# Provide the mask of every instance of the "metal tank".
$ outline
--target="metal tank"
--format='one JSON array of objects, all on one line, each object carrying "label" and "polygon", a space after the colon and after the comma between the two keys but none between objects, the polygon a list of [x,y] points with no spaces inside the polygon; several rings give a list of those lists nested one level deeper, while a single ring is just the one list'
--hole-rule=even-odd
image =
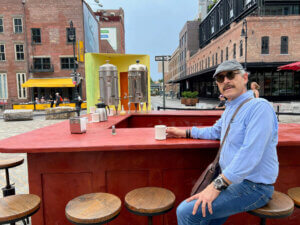
[{"label": "metal tank", "polygon": [[109,64],[109,60],[107,60],[105,64],[99,67],[99,76],[100,96],[100,101],[106,105],[106,106],[113,105],[115,106],[116,112],[117,113],[119,102],[118,80],[118,72],[117,67],[111,64]]},{"label": "metal tank", "polygon": [[135,111],[137,111],[137,107],[139,103],[141,105],[141,109],[143,109],[143,104],[146,103],[146,110],[148,107],[148,71],[146,66],[142,64],[139,63],[138,59],[135,64],[129,66],[128,73],[128,96],[129,100],[128,105],[130,110],[131,103],[135,103]]}]

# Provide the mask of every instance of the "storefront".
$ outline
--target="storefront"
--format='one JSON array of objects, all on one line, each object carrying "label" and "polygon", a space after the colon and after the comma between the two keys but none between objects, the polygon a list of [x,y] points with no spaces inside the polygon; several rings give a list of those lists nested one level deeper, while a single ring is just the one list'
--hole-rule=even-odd
[{"label": "storefront", "polygon": [[[42,97],[46,100],[50,99],[50,96],[54,97],[55,93],[59,93],[65,101],[73,101],[75,94],[75,86],[72,81],[72,78],[41,78],[37,79],[35,78],[31,78],[26,81],[22,86],[23,87],[30,88],[31,90],[31,101],[34,101],[35,98],[41,99]],[[81,97],[82,95],[81,83],[78,88],[79,93]]]},{"label": "storefront", "polygon": [[[277,71],[278,66],[276,65],[271,66],[267,67],[262,65],[258,65],[258,63],[252,63],[252,65],[250,64],[248,68],[249,76],[248,89],[250,89],[250,83],[253,81],[257,82],[260,86],[259,92],[261,97],[265,98],[272,101],[283,101],[300,100],[300,72],[290,71],[291,70],[283,71]],[[212,98],[218,98],[219,92],[217,86],[212,77],[216,67],[214,67],[206,71],[200,71],[203,73],[193,74],[174,81],[180,83],[180,92],[188,90],[193,91],[199,91],[199,97]]]}]

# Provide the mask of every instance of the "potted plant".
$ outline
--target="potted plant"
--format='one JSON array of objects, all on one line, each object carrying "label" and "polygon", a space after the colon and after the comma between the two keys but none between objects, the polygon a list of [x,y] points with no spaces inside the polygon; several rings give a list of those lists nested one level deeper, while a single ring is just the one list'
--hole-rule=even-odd
[{"label": "potted plant", "polygon": [[187,95],[187,91],[183,91],[181,94],[181,104],[186,104]]},{"label": "potted plant", "polygon": [[197,91],[191,92],[192,91],[187,91],[186,94],[187,98],[186,100],[186,104],[184,105],[191,106],[195,106],[198,101],[198,93]]}]

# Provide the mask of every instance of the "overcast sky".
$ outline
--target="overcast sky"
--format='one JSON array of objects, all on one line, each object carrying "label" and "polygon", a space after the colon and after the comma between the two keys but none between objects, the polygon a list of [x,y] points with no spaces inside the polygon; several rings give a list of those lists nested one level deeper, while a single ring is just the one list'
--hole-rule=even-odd
[{"label": "overcast sky", "polygon": [[[198,0],[98,0],[104,6],[101,9],[116,9],[123,8],[125,15],[125,43],[126,53],[131,54],[146,54],[150,55],[150,64],[151,76],[154,81],[162,78],[162,74],[158,72],[157,64],[154,59],[154,55],[171,55],[178,46],[179,40],[179,33],[187,20],[194,20],[196,17],[198,9]],[[92,0],[86,0],[94,10],[101,8],[96,6],[98,5]]]}]

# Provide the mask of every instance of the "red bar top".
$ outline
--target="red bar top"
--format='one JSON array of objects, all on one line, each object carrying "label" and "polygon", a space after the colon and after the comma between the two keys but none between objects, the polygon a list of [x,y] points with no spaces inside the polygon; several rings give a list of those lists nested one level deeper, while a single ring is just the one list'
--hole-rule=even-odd
[{"label": "red bar top", "polygon": [[[219,141],[209,140],[181,139],[171,138],[166,140],[160,141],[154,139],[154,128],[116,128],[116,135],[112,135],[110,127],[130,116],[129,114],[124,116],[117,116],[109,117],[107,122],[93,123],[87,124],[87,133],[83,134],[71,134],[69,128],[69,120],[64,121],[56,124],[32,131],[5,139],[0,141],[0,151],[7,153],[30,153],[53,152],[70,152],[93,151],[137,150],[154,149],[173,149],[217,148],[219,145]],[[300,124],[279,124],[279,142],[278,146],[300,146]],[[182,112],[167,111],[163,112],[153,112],[146,114],[153,116],[166,116],[170,115],[187,116],[212,116],[221,115],[222,111],[204,111]],[[142,115],[140,114],[130,114],[133,115]]]}]

